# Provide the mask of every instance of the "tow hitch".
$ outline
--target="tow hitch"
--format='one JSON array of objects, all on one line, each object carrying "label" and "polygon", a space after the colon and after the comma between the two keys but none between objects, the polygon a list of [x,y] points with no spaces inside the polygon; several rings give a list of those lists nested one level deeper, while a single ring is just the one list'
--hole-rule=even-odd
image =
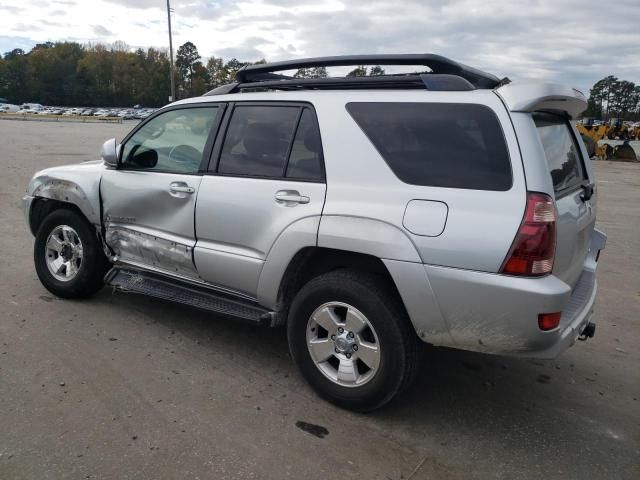
[{"label": "tow hitch", "polygon": [[588,338],[592,338],[595,334],[596,324],[592,322],[588,322],[578,338],[578,339],[582,341],[586,341]]}]

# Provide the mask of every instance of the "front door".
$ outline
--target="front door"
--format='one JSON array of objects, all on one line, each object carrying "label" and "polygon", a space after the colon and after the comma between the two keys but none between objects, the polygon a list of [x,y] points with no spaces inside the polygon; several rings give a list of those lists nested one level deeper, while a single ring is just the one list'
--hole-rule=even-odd
[{"label": "front door", "polygon": [[[210,170],[203,178],[196,209],[197,242],[194,256],[199,275],[210,283],[252,296],[256,295],[259,275],[270,250],[280,235],[288,229],[295,231],[297,235],[308,234],[316,236],[324,202],[326,189],[320,136],[314,112],[310,105],[238,102],[230,113],[223,144],[218,142]],[[299,221],[304,221],[304,232],[300,231]]]},{"label": "front door", "polygon": [[119,262],[132,265],[184,276],[195,277],[196,273],[192,258],[195,241],[194,216],[197,193],[201,183],[203,159],[209,157],[221,107],[214,104],[172,108],[150,119],[123,141],[120,168],[104,172],[100,186],[106,242],[115,253]]}]

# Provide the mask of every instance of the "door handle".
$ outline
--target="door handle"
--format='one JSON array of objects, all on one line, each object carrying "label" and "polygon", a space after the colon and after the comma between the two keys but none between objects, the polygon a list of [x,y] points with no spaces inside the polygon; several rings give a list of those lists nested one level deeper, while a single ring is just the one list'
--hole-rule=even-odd
[{"label": "door handle", "polygon": [[292,190],[282,190],[275,193],[275,198],[278,203],[291,204],[307,204],[310,202],[310,198],[307,196],[302,196],[298,191]]},{"label": "door handle", "polygon": [[190,186],[183,182],[174,182],[170,184],[169,189],[171,193],[181,193],[192,194],[195,192],[195,188]]}]

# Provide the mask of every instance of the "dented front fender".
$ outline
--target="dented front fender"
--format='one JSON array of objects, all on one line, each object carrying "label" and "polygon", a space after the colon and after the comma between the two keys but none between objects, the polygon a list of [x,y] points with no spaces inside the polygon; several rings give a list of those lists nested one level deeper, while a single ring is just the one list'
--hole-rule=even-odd
[{"label": "dented front fender", "polygon": [[44,198],[72,204],[78,207],[88,220],[95,225],[101,225],[100,212],[99,190],[100,180],[105,169],[104,163],[101,160],[45,169],[35,174],[30,183],[27,192],[28,196],[36,198]]}]

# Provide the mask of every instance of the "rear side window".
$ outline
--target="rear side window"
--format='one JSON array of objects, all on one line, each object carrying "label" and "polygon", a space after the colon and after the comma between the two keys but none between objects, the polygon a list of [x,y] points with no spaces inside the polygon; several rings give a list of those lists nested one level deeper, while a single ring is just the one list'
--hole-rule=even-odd
[{"label": "rear side window", "polygon": [[510,190],[512,183],[511,166],[505,139],[497,118],[489,108],[475,104],[411,103],[349,103],[346,108],[398,178],[408,184],[427,186],[500,191]]},{"label": "rear side window", "polygon": [[232,114],[222,148],[218,170],[220,174],[272,178],[320,182],[324,180],[323,160],[320,136],[313,111],[309,107],[301,106],[265,105],[237,105]]},{"label": "rear side window", "polygon": [[534,113],[533,117],[544,151],[549,170],[556,193],[562,193],[574,189],[582,184],[585,178],[584,169],[581,158],[580,151],[570,130],[567,120],[561,116],[545,113]]},{"label": "rear side window", "polygon": [[223,147],[218,171],[223,174],[244,175],[266,177],[282,177],[299,115],[299,107],[271,106],[236,106],[230,121]]}]

